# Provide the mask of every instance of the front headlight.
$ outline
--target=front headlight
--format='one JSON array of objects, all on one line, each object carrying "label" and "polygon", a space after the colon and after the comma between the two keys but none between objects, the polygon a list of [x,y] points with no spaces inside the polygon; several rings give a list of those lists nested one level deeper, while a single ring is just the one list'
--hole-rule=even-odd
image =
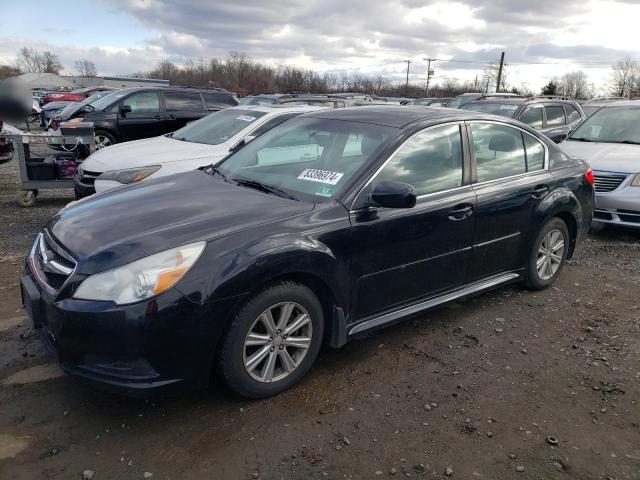
[{"label": "front headlight", "polygon": [[159,170],[162,167],[159,165],[130,169],[116,170],[108,171],[101,174],[98,178],[100,180],[109,180],[116,181],[122,184],[128,184],[140,181]]},{"label": "front headlight", "polygon": [[84,121],[84,117],[75,117],[69,120],[68,121],[68,122],[73,123],[81,122]]},{"label": "front headlight", "polygon": [[634,178],[631,183],[631,187],[632,186],[640,187],[640,173],[638,173]]},{"label": "front headlight", "polygon": [[129,304],[150,298],[171,288],[184,276],[197,260],[206,246],[205,241],[187,245],[152,255],[124,266],[90,276],[84,280],[73,296],[74,298],[88,300],[114,301],[118,304]]}]

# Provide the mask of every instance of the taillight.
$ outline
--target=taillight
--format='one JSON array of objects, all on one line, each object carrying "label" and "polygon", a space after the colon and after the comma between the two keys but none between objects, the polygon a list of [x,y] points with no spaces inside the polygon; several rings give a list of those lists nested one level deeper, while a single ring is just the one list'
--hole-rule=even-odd
[{"label": "taillight", "polygon": [[596,185],[595,184],[595,181],[593,171],[590,167],[584,175],[586,181],[592,186]]}]

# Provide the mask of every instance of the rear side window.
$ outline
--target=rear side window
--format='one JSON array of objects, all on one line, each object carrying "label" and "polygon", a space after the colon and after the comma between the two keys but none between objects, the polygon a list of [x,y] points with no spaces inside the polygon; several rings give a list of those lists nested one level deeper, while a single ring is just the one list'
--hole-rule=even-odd
[{"label": "rear side window", "polygon": [[543,144],[533,136],[518,129],[504,125],[473,122],[471,126],[477,171],[477,182],[484,182],[509,177],[543,169],[545,161],[545,150]]},{"label": "rear side window", "polygon": [[231,95],[222,93],[206,92],[202,94],[204,99],[209,110],[216,110],[229,107],[237,105],[239,103]]},{"label": "rear side window", "polygon": [[577,109],[571,105],[565,105],[565,108],[567,116],[567,122],[569,123],[573,123],[580,120],[581,116]]},{"label": "rear side window", "polygon": [[164,94],[166,111],[202,111],[203,109],[201,98],[199,93],[195,92],[165,92]]},{"label": "rear side window", "polygon": [[539,129],[543,127],[543,113],[541,107],[534,107],[526,109],[520,116],[519,120],[535,129]]},{"label": "rear side window", "polygon": [[423,195],[461,187],[463,179],[463,163],[461,138],[459,124],[428,129],[415,135],[407,140],[396,152],[380,172],[373,182],[373,186],[385,180],[393,180],[410,184],[415,188],[418,195]]},{"label": "rear side window", "polygon": [[562,106],[545,106],[546,113],[547,119],[547,125],[548,127],[564,125],[566,123],[564,110]]}]

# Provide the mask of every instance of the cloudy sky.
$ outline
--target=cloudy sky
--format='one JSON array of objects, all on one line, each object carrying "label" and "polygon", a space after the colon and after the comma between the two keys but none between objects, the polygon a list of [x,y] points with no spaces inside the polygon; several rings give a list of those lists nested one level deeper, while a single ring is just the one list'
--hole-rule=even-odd
[{"label": "cloudy sky", "polygon": [[126,74],[150,69],[164,58],[179,63],[190,57],[195,60],[225,55],[230,51],[239,51],[271,64],[288,64],[324,71],[342,71],[404,79],[407,58],[412,60],[410,81],[424,83],[426,72],[425,57],[443,59],[436,64],[435,80],[446,78],[472,79],[505,51],[509,83],[518,86],[524,83],[536,91],[553,76],[584,69],[598,88],[605,85],[611,64],[626,55],[640,61],[639,26],[640,0],[613,1],[577,0],[465,0],[451,2],[428,0],[252,0],[245,1],[207,0],[70,0],[54,3],[29,0],[0,0],[3,14],[0,18],[0,64],[14,64],[17,51],[23,46],[48,49],[59,55],[67,73],[73,73],[73,61],[81,57],[93,60],[101,74]]}]

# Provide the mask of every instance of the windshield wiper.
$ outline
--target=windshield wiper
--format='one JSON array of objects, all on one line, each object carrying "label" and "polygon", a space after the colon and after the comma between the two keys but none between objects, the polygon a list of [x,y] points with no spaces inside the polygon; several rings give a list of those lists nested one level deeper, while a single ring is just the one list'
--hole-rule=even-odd
[{"label": "windshield wiper", "polygon": [[209,166],[207,169],[208,171],[219,174],[225,181],[229,182],[229,180],[227,176],[223,173],[219,167],[213,166]]},{"label": "windshield wiper", "polygon": [[593,142],[595,141],[584,137],[569,137],[569,140],[579,141],[586,142]]},{"label": "windshield wiper", "polygon": [[237,184],[251,188],[268,193],[274,194],[287,199],[296,200],[298,199],[287,192],[277,187],[270,185],[265,184],[255,180],[234,179]]},{"label": "windshield wiper", "polygon": [[640,142],[629,140],[624,140],[618,143],[627,144],[632,144],[636,145],[640,144]]}]

